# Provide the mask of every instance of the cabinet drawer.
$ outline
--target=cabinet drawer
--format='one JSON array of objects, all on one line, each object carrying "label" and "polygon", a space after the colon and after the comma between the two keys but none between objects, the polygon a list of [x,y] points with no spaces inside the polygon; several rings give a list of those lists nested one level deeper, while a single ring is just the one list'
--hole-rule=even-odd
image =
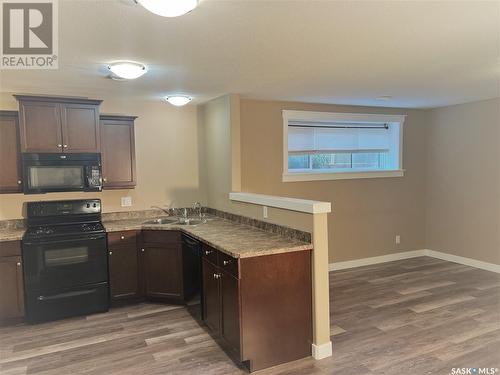
[{"label": "cabinet drawer", "polygon": [[221,252],[219,252],[218,257],[218,264],[220,268],[221,269],[236,277],[237,278],[239,277],[238,266],[238,259]]},{"label": "cabinet drawer", "polygon": [[181,243],[181,233],[178,231],[153,230],[152,230],[142,230],[142,238],[144,243],[153,244],[162,244],[160,245],[169,244],[176,244]]},{"label": "cabinet drawer", "polygon": [[108,248],[127,247],[136,247],[137,233],[134,229],[133,231],[126,231],[112,232],[108,233]]},{"label": "cabinet drawer", "polygon": [[217,265],[218,253],[218,251],[210,246],[203,243],[202,246],[202,254],[203,258],[207,260],[212,263],[212,264]]},{"label": "cabinet drawer", "polygon": [[1,242],[0,243],[0,257],[7,256],[20,256],[21,254],[21,241],[3,241]]}]

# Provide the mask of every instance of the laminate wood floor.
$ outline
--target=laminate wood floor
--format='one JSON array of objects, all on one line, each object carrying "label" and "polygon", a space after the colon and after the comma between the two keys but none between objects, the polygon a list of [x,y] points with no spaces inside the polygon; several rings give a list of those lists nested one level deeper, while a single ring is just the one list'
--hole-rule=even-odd
[{"label": "laminate wood floor", "polygon": [[[397,375],[406,374],[451,374],[452,368],[475,367],[500,368],[500,275],[457,264],[426,257],[405,260],[330,273],[331,329],[334,356],[320,361],[309,358],[261,371],[257,374],[357,374]],[[189,314],[185,307],[148,304],[113,309],[107,313],[31,326],[25,324],[0,328],[0,375],[25,374],[63,375],[68,374],[204,374],[245,374],[244,370],[236,366]]]}]

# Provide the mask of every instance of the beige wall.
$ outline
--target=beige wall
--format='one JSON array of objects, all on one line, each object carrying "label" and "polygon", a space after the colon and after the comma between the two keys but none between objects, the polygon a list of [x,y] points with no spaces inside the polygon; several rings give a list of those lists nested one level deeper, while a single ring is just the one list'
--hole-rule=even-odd
[{"label": "beige wall", "polygon": [[[174,204],[178,206],[190,205],[199,199],[205,203],[204,193],[201,187],[198,148],[198,133],[196,108],[193,104],[182,108],[174,107],[158,100],[142,101],[132,100],[121,100],[92,95],[93,98],[104,99],[100,112],[126,114],[138,116],[135,129],[138,183],[135,189],[105,191],[101,193],[51,193],[40,195],[6,194],[0,195],[0,219],[20,218],[22,214],[22,203],[29,200],[44,200],[88,198],[95,197],[102,199],[104,212],[123,210],[136,210],[148,208],[152,205]],[[0,109],[17,109],[17,104],[10,93],[0,93]],[[120,197],[132,196],[134,206],[125,208],[120,207]],[[65,96],[83,94],[65,92]]]},{"label": "beige wall", "polygon": [[[312,104],[270,101],[242,100],[240,105],[241,119],[241,137],[242,191],[332,202],[332,212],[328,217],[329,233],[329,263],[337,262],[425,248],[425,210],[424,206],[425,183],[426,111]],[[404,127],[404,167],[407,171],[404,177],[390,178],[304,182],[282,182],[282,109],[367,113],[408,114]],[[395,234],[401,235],[401,245],[395,245]]]},{"label": "beige wall", "polygon": [[311,214],[295,212],[276,208],[268,208],[268,219],[263,219],[262,206],[229,201],[229,191],[240,191],[241,181],[241,153],[240,149],[242,141],[240,134],[240,100],[238,95],[231,94],[214,99],[198,107],[198,115],[200,140],[199,145],[201,151],[200,167],[203,172],[202,180],[206,190],[206,198],[208,206],[236,214],[283,225],[306,231],[312,232],[313,227]]},{"label": "beige wall", "polygon": [[500,265],[500,104],[500,99],[484,101],[429,110],[426,199],[426,245],[429,249],[493,263]]},{"label": "beige wall", "polygon": [[198,120],[200,124],[200,134],[202,138],[201,142],[203,157],[200,164],[204,170],[204,182],[206,190],[207,203],[210,207],[226,210],[228,203],[228,195],[231,189],[231,157],[232,153],[231,146],[231,134],[230,95],[226,95],[215,99],[203,105],[198,107]]}]

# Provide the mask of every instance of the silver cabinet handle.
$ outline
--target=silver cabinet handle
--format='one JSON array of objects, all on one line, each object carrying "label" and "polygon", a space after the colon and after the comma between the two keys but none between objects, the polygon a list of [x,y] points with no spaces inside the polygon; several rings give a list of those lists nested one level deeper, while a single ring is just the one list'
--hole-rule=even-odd
[{"label": "silver cabinet handle", "polygon": [[18,267],[22,266],[21,265],[21,262],[17,262],[16,265]]},{"label": "silver cabinet handle", "polygon": [[68,148],[68,145],[64,144],[66,145],[63,145],[63,148]]},{"label": "silver cabinet handle", "polygon": [[114,253],[111,251],[109,251],[109,255],[112,255]]},{"label": "silver cabinet handle", "polygon": [[224,260],[223,263],[223,265],[228,265],[232,262],[228,260]]},{"label": "silver cabinet handle", "polygon": [[23,183],[21,182],[23,181],[19,180],[17,182],[19,185]]},{"label": "silver cabinet handle", "polygon": [[141,252],[145,252],[145,249],[143,248],[142,247]]},{"label": "silver cabinet handle", "polygon": [[214,275],[214,279],[219,279],[221,275],[216,273],[214,273],[213,277]]},{"label": "silver cabinet handle", "polygon": [[210,250],[205,250],[205,255],[208,255],[213,252]]},{"label": "silver cabinet handle", "polygon": [[123,240],[126,238],[123,236],[120,237],[122,241]]},{"label": "silver cabinet handle", "polygon": [[60,148],[62,147],[62,144],[57,144],[57,147]]},{"label": "silver cabinet handle", "polygon": [[107,182],[107,178],[103,178],[103,182]]}]

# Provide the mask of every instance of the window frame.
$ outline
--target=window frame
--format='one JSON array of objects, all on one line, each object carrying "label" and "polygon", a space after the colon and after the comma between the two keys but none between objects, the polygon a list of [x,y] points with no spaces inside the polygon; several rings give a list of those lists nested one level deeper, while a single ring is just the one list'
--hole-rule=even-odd
[{"label": "window frame", "polygon": [[[350,113],[323,112],[292,110],[282,110],[283,124],[283,165],[282,182],[310,181],[373,178],[403,177],[405,171],[403,168],[403,139],[405,115],[370,114]],[[368,170],[330,171],[332,170],[307,172],[303,171],[297,172],[290,172],[288,168],[288,158],[289,154],[288,145],[288,131],[289,121],[320,121],[343,122],[358,122],[362,123],[375,122],[395,123],[399,124],[399,168],[392,170]]]}]

